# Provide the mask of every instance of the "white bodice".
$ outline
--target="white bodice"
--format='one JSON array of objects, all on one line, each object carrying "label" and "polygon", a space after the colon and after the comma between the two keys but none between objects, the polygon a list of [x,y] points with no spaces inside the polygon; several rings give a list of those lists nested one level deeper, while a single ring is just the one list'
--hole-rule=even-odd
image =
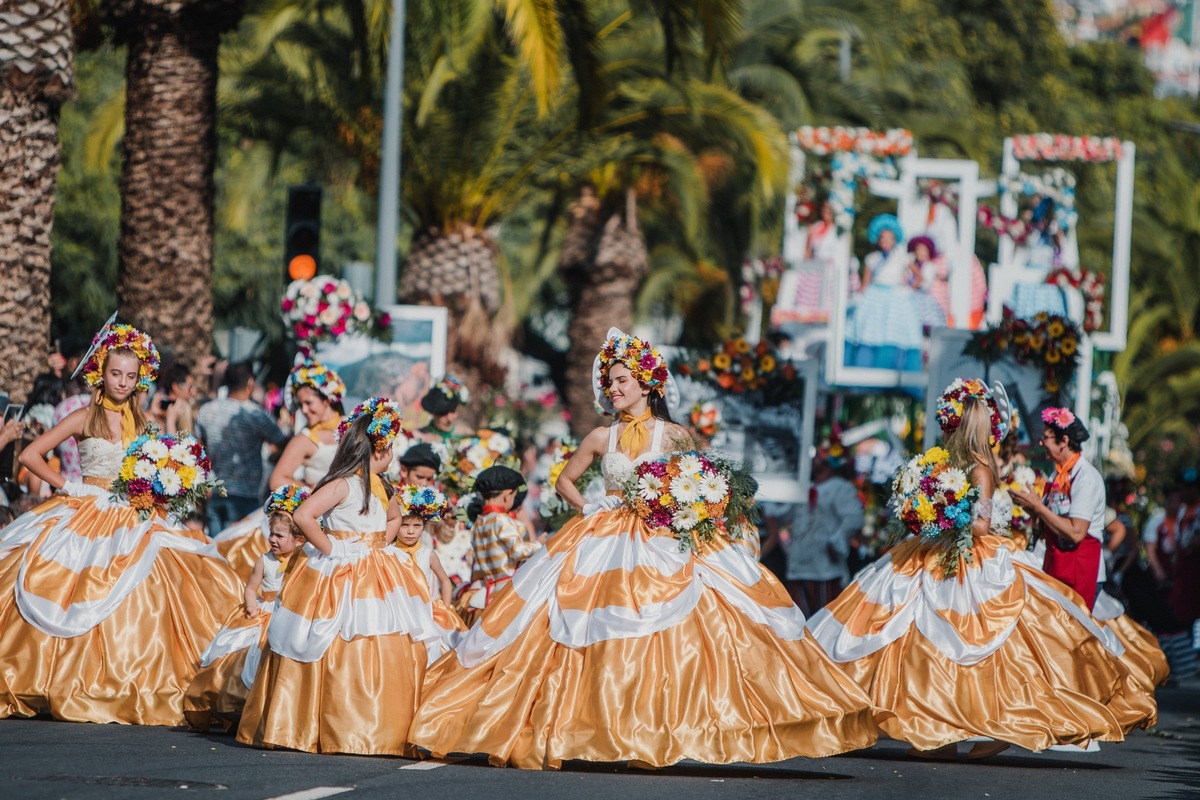
[{"label": "white bodice", "polygon": [[316,451],[310,458],[299,467],[293,477],[310,487],[315,487],[325,476],[329,469],[337,449],[337,445],[316,442]]},{"label": "white bodice", "polygon": [[637,465],[658,455],[661,451],[661,440],[666,427],[662,421],[655,419],[650,449],[631,460],[627,455],[617,450],[617,438],[618,424],[614,423],[610,428],[608,450],[601,460],[601,469],[607,491],[620,491],[631,476]]},{"label": "white bodice", "polygon": [[371,494],[369,501],[369,508],[366,514],[360,514],[363,498],[363,482],[359,476],[355,475],[344,479],[348,489],[347,498],[324,515],[323,522],[326,530],[368,533],[385,531],[387,522],[386,509],[380,501]]},{"label": "white bodice", "polygon": [[78,447],[80,458],[81,470],[83,477],[111,478],[115,479],[119,473],[126,449],[123,445],[114,443],[102,438],[93,437],[84,439],[78,442]]},{"label": "white bodice", "polygon": [[269,552],[262,556],[264,564],[261,592],[280,592],[282,585],[286,566],[286,562],[281,562],[273,553]]},{"label": "white bodice", "polygon": [[1014,506],[1013,500],[1006,490],[997,490],[990,500],[981,500],[976,503],[973,516],[989,518],[989,526],[992,531],[1000,533],[1007,533],[1010,527]]}]

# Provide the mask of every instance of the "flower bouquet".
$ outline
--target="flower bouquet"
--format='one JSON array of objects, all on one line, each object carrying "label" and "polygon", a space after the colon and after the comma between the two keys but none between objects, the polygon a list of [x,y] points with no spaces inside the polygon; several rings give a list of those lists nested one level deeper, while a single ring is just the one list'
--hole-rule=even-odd
[{"label": "flower bouquet", "polygon": [[474,436],[464,438],[458,442],[452,454],[443,460],[442,470],[439,478],[447,494],[454,499],[461,498],[472,491],[475,478],[482,470],[495,465],[515,466],[517,461],[512,442],[505,434],[483,428]]},{"label": "flower bouquet", "polygon": [[297,280],[288,285],[281,303],[282,318],[290,334],[303,345],[310,349],[320,342],[333,341],[348,333],[360,333],[380,337],[388,331],[391,322],[388,313],[374,311],[368,303],[355,295],[348,282],[328,275],[320,275],[310,280]]},{"label": "flower bouquet", "polygon": [[979,497],[979,489],[971,485],[965,472],[949,464],[949,453],[941,447],[935,447],[911,459],[901,468],[893,482],[891,504],[905,531],[945,545],[939,563],[948,577],[956,573],[960,558],[971,562],[972,528],[972,508]]},{"label": "flower bouquet", "polygon": [[[1014,468],[1009,480],[1001,482],[996,491],[997,498],[1002,494],[1006,495],[1011,491],[1015,490],[1034,493],[1040,495],[1045,487],[1046,479],[1035,469],[1025,465],[1019,465]],[[1029,537],[1027,543],[1031,548],[1034,543],[1032,536],[1034,527],[1032,517],[1022,507],[1014,504],[1011,526],[1014,532],[1023,534]]]},{"label": "flower bouquet", "polygon": [[168,514],[180,519],[191,513],[210,491],[224,492],[221,482],[213,477],[211,463],[201,445],[193,436],[147,433],[134,440],[127,449],[118,476],[111,488],[113,497],[127,502],[138,511],[140,520],[145,521],[152,516],[156,507],[164,509]]},{"label": "flower bouquet", "polygon": [[712,542],[719,533],[739,539],[753,522],[756,482],[746,467],[710,452],[683,451],[664,454],[658,458],[639,463],[626,485],[623,493],[626,504],[651,527],[670,529],[680,541],[682,549],[697,549],[699,542]]},{"label": "flower bouquet", "polygon": [[720,431],[723,421],[723,415],[720,407],[717,403],[710,401],[698,402],[693,406],[689,417],[693,428],[698,434],[707,440],[712,438]]},{"label": "flower bouquet", "polygon": [[798,380],[795,367],[789,361],[781,361],[776,351],[764,341],[752,346],[745,338],[737,337],[722,343],[713,353],[676,366],[682,375],[708,383],[722,393],[749,397],[765,405],[776,405],[800,398],[803,387],[802,381]]},{"label": "flower bouquet", "polygon": [[1078,350],[1082,335],[1077,325],[1066,317],[1040,312],[1031,319],[1017,318],[1010,309],[1005,307],[1001,321],[995,327],[973,334],[962,354],[974,357],[989,365],[1007,356],[1019,364],[1037,366],[1043,374],[1043,387],[1052,396],[1056,396],[1076,372],[1078,361]]}]

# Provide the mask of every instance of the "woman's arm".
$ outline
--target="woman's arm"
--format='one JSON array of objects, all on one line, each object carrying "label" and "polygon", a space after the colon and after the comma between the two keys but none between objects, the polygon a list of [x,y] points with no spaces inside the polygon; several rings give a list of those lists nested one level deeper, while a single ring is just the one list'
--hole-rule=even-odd
[{"label": "woman's arm", "polygon": [[244,592],[245,614],[248,619],[255,619],[261,612],[258,599],[263,579],[265,567],[265,556],[260,556],[256,562],[252,572],[248,579]]},{"label": "woman's arm", "polygon": [[976,466],[971,473],[971,481],[979,490],[979,501],[987,501],[985,507],[989,510],[989,514],[986,518],[974,515],[971,524],[971,531],[974,536],[981,536],[987,534],[991,528],[991,519],[990,508],[995,489],[995,483],[991,471],[982,466]]},{"label": "woman's arm", "polygon": [[609,428],[596,428],[586,436],[574,454],[564,467],[555,483],[554,487],[561,498],[577,511],[582,511],[585,501],[575,482],[598,457],[602,456],[606,448],[609,435]]},{"label": "woman's arm", "polygon": [[19,463],[37,477],[47,482],[56,489],[62,489],[67,481],[61,474],[53,469],[46,460],[46,455],[69,437],[74,437],[78,440],[82,438],[84,420],[87,412],[86,408],[75,411],[58,424],[35,439],[23,449],[19,457]]},{"label": "woman's arm", "polygon": [[1115,553],[1127,536],[1127,529],[1123,522],[1118,518],[1108,525],[1105,530],[1109,535],[1109,541],[1103,546],[1111,553]]},{"label": "woman's arm", "polygon": [[449,578],[436,552],[430,553],[430,564],[431,570],[439,582],[439,590],[442,601],[445,605],[450,606],[452,600],[451,583]]},{"label": "woman's arm", "polygon": [[1052,512],[1037,495],[1031,492],[1012,489],[1010,493],[1016,503],[1026,510],[1032,517],[1041,522],[1047,531],[1056,535],[1059,539],[1077,543],[1081,542],[1088,534],[1089,520],[1060,516]]},{"label": "woman's arm", "polygon": [[293,474],[316,452],[317,447],[308,436],[296,435],[289,441],[279,458],[268,479],[268,486],[272,491],[282,486],[294,482]]},{"label": "woman's arm", "polygon": [[345,500],[349,493],[345,478],[327,483],[299,505],[293,514],[293,520],[308,542],[324,555],[329,555],[333,546],[333,541],[322,529],[318,522],[319,518]]}]

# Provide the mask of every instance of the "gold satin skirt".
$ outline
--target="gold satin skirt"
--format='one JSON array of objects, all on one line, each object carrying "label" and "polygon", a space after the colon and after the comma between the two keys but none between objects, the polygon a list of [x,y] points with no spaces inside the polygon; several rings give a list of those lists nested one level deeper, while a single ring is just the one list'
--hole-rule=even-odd
[{"label": "gold satin skirt", "polygon": [[923,750],[978,737],[987,737],[1037,751],[1058,744],[1085,744],[1091,740],[1121,741],[1132,728],[1154,724],[1157,710],[1152,695],[1144,691],[1114,652],[1121,649],[1091,616],[1076,593],[1047,575],[1010,557],[1017,547],[1006,536],[976,536],[973,562],[960,561],[958,575],[947,579],[937,565],[940,549],[920,539],[909,539],[862,572],[839,597],[810,620],[809,627],[820,644],[891,718],[881,721],[882,731]]},{"label": "gold satin skirt", "polygon": [[1125,653],[1121,658],[1122,662],[1130,671],[1137,682],[1146,692],[1153,694],[1154,690],[1168,679],[1170,671],[1166,657],[1153,634],[1126,614],[1122,614],[1114,619],[1103,622],[1104,626],[1114,633],[1125,647]]},{"label": "gold satin skirt", "polygon": [[218,552],[226,558],[232,568],[244,582],[248,581],[258,558],[270,549],[265,532],[268,517],[261,510],[255,512],[221,532],[214,539]]},{"label": "gold satin skirt", "polygon": [[444,632],[435,625],[426,579],[414,560],[399,549],[385,545],[383,533],[363,534],[328,531],[335,539],[353,539],[357,551],[346,557],[321,556],[310,546],[290,561],[278,609],[274,612],[268,632],[269,645],[244,706],[237,740],[260,747],[283,748],[319,753],[343,753],[365,755],[414,755],[406,736],[419,700],[427,663],[426,641],[440,642]]},{"label": "gold satin skirt", "polygon": [[275,593],[268,593],[263,596],[262,611],[253,619],[246,617],[244,604],[231,612],[205,656],[225,639],[247,638],[246,634],[253,634],[255,644],[245,647],[224,647],[207,666],[202,666],[191,682],[185,694],[183,707],[188,726],[205,731],[216,723],[229,730],[240,715],[249,691],[246,681],[246,662],[251,649],[256,647],[260,653],[267,647],[267,629],[271,615],[269,609],[273,604]]},{"label": "gold satin skirt", "polygon": [[440,757],[452,753],[487,753],[493,763],[531,769],[556,768],[566,759],[611,762],[637,761],[663,767],[687,758],[712,763],[777,761],[798,756],[825,756],[870,746],[877,739],[871,704],[804,633],[804,619],[782,586],[741,547],[726,542],[706,547],[698,554],[683,552],[668,531],[647,529],[633,514],[620,510],[573,520],[517,571],[511,583],[494,593],[491,603],[458,647],[431,667],[410,740]]},{"label": "gold satin skirt", "polygon": [[14,522],[0,554],[0,718],[48,713],[60,720],[177,726],[183,722],[183,694],[199,666],[200,655],[242,593],[239,579],[197,531],[167,529],[159,517],[141,523],[131,508],[86,496],[53,498]]}]

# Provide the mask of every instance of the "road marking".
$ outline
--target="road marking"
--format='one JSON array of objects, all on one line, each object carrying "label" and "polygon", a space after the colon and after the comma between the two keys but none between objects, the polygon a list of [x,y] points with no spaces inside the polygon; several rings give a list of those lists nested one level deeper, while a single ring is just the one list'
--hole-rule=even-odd
[{"label": "road marking", "polygon": [[398,768],[404,770],[431,770],[439,768],[465,760],[464,758],[449,758],[437,760],[428,760],[420,761]]},{"label": "road marking", "polygon": [[314,800],[348,792],[353,791],[353,787],[315,787],[308,789],[270,798],[266,800]]}]

